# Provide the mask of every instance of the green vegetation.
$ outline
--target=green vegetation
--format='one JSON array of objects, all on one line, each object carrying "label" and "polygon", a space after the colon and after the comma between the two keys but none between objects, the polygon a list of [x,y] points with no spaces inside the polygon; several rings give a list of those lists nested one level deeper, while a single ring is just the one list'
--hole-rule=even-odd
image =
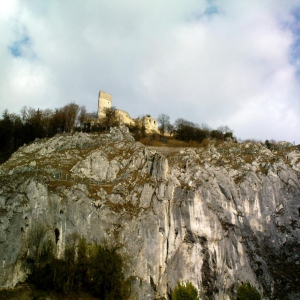
[{"label": "green vegetation", "polygon": [[[69,103],[63,107],[54,110],[48,109],[43,110],[23,107],[19,115],[15,114],[11,114],[6,110],[2,115],[0,122],[0,164],[5,162],[18,148],[33,141],[37,138],[53,137],[57,133],[80,131],[87,132],[106,132],[110,127],[119,125],[119,118],[115,107],[106,109],[106,116],[99,121],[97,113],[87,113],[84,106],[79,107],[76,103]],[[206,124],[199,125],[181,118],[179,118],[171,125],[170,118],[167,114],[160,114],[157,119],[159,132],[146,133],[146,129],[142,118],[137,118],[135,124],[127,125],[135,140],[140,142],[148,146],[156,146],[205,148],[212,140],[217,147],[217,144],[226,141],[237,142],[232,130],[227,126],[221,126],[216,129],[211,129]],[[273,140],[266,140],[263,146],[272,150],[277,151],[285,157],[283,150],[286,146],[279,143]],[[244,159],[246,162],[251,164],[253,157],[250,155]]]},{"label": "green vegetation", "polygon": [[87,132],[96,131],[103,131],[109,128],[109,127],[118,125],[117,118],[115,112],[115,108],[107,109],[107,116],[101,124],[96,122],[97,114],[95,113],[87,113],[84,106],[79,107],[76,103],[69,103],[63,107],[52,110],[47,108],[43,110],[24,107],[21,110],[19,115],[12,113],[11,115],[6,109],[4,112],[0,121],[0,138],[1,142],[0,147],[0,164],[6,161],[10,156],[14,152],[20,147],[33,141],[38,138],[52,137],[58,133],[68,133],[76,131],[83,131]]},{"label": "green vegetation", "polygon": [[188,282],[181,282],[183,283],[178,282],[171,294],[171,299],[174,300],[199,300],[198,293],[197,289],[196,288],[191,282],[187,281]]},{"label": "green vegetation", "polygon": [[256,288],[249,284],[251,283],[247,282],[238,287],[237,300],[260,300],[261,298],[260,294],[259,293],[256,289]]},{"label": "green vegetation", "polygon": [[40,290],[49,291],[54,291],[66,295],[76,291],[88,292],[99,299],[127,299],[130,291],[130,280],[125,280],[123,270],[125,262],[124,257],[119,253],[120,245],[104,243],[88,245],[85,238],[80,237],[75,233],[67,236],[64,254],[60,259],[56,254],[56,244],[59,240],[59,230],[55,228],[55,240],[50,238],[48,229],[43,224],[38,224],[33,227],[29,233],[28,243],[29,247],[29,254],[27,258],[26,268],[30,267],[31,273],[28,278],[28,282]]},{"label": "green vegetation", "polygon": [[134,125],[128,125],[126,126],[130,129],[129,130],[135,139],[136,141],[140,141],[142,139],[146,137],[146,131],[145,126],[141,123],[143,122],[138,122]]},{"label": "green vegetation", "polygon": [[215,130],[210,130],[207,125],[202,125],[201,127],[198,125],[183,119],[176,119],[174,126],[174,135],[176,139],[184,141],[190,141],[192,140],[198,142],[202,142],[205,138],[210,138],[218,140],[225,140],[229,138],[235,140],[232,130],[226,126],[222,126]]},{"label": "green vegetation", "polygon": [[8,159],[12,153],[18,149],[19,147],[31,142],[37,138],[51,137],[60,132],[71,132],[76,123],[80,121],[77,119],[81,114],[79,106],[73,102],[63,107],[54,111],[48,109],[42,110],[24,107],[22,109],[20,115],[14,114],[9,114],[7,110],[4,112],[0,121],[0,137],[1,141],[0,150],[0,163],[1,163]]},{"label": "green vegetation", "polygon": [[118,118],[116,112],[116,108],[114,107],[110,107],[112,108],[106,108],[105,111],[106,115],[103,119],[102,122],[102,126],[103,126],[107,129],[114,126],[118,126],[119,124]]}]

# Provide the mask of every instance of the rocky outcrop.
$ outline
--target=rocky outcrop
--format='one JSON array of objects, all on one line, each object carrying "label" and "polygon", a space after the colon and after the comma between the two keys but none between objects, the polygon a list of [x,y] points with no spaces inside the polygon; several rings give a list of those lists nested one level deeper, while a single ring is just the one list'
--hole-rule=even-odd
[{"label": "rocky outcrop", "polygon": [[146,148],[141,143],[136,143],[125,127],[111,129],[109,134],[93,134],[77,133],[73,135],[58,135],[51,139],[37,140],[30,145],[21,148],[0,168],[0,286],[11,287],[26,279],[27,274],[25,261],[28,254],[28,234],[35,224],[42,221],[47,226],[49,237],[57,242],[57,254],[61,255],[68,235],[75,232],[86,237],[88,241],[117,240],[125,246],[121,250],[129,259],[129,266],[126,272],[127,276],[133,276],[131,299],[165,299],[178,281],[189,280],[198,288],[201,299],[232,299],[236,293],[238,283],[249,281],[268,299],[299,299],[300,250],[300,190],[299,186],[300,154],[298,147],[289,147],[276,151],[270,151],[258,143],[247,143],[239,144],[228,142],[221,143],[211,142],[207,147],[196,149],[170,149],[162,151]]}]

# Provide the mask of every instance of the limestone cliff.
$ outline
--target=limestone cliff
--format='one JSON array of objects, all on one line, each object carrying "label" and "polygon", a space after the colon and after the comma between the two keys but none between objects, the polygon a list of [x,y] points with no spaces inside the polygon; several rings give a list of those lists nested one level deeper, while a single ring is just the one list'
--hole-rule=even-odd
[{"label": "limestone cliff", "polygon": [[247,143],[239,144],[228,142],[221,143],[211,142],[206,148],[192,149],[145,148],[142,144],[134,142],[126,127],[111,128],[110,134],[90,134],[58,135],[51,139],[39,140],[18,150],[0,169],[0,287],[11,287],[25,280],[28,233],[34,224],[41,221],[48,227],[50,238],[55,239],[55,229],[59,236],[57,247],[58,256],[64,248],[66,236],[74,232],[86,236],[88,241],[100,241],[104,238],[116,239],[124,245],[122,251],[130,260],[130,266],[126,271],[127,276],[134,276],[131,299],[167,299],[170,291],[178,281],[189,280],[198,288],[201,299],[233,299],[239,283],[249,281],[268,299],[300,299],[300,269],[300,190],[299,185],[300,163],[300,153],[297,147],[287,147],[279,151],[270,151],[258,143]]}]

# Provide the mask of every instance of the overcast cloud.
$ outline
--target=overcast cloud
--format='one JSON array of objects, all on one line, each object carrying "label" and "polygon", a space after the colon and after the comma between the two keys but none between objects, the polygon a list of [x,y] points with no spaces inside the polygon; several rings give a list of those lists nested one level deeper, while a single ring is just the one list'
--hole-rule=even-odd
[{"label": "overcast cloud", "polygon": [[162,113],[168,114],[173,122],[180,117],[199,124],[205,123],[214,128],[227,124],[239,138],[274,139],[300,143],[300,41],[300,0],[215,0],[151,0],[118,0],[102,1],[54,0],[50,1],[28,0],[0,0],[0,60],[1,64],[0,81],[0,114],[6,109],[17,114],[24,105],[36,108],[57,108],[74,101],[80,105],[85,105],[88,111],[97,111],[98,90],[103,90],[113,95],[113,106],[128,111],[133,118],[145,114],[155,117]]}]

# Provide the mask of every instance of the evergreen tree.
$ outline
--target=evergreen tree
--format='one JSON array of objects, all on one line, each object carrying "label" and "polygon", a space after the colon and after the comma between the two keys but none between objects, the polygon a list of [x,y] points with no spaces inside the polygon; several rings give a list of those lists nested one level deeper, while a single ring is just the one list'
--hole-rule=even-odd
[{"label": "evergreen tree", "polygon": [[183,283],[178,282],[171,294],[171,299],[174,300],[199,300],[198,293],[197,289],[196,288],[191,282],[187,281],[188,282],[181,282]]}]

